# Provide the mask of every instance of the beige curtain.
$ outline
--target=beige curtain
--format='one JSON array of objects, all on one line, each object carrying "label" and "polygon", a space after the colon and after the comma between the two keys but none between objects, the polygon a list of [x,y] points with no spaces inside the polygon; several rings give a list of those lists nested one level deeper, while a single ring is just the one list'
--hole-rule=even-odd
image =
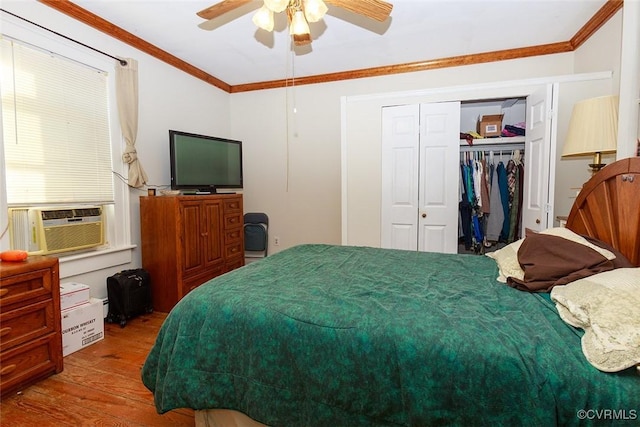
[{"label": "beige curtain", "polygon": [[123,161],[129,164],[128,182],[129,186],[138,188],[144,186],[148,179],[146,174],[138,158],[135,146],[138,127],[138,68],[137,61],[130,58],[126,58],[127,64],[123,66],[118,60],[116,67],[116,91],[119,119],[122,133],[125,139],[126,147],[122,156]]}]

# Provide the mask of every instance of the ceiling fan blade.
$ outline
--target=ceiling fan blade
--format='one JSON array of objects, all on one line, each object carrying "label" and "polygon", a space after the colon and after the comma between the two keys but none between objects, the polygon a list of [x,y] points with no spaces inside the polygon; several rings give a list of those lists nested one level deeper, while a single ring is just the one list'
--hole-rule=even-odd
[{"label": "ceiling fan blade", "polygon": [[244,5],[252,2],[254,0],[224,0],[207,8],[197,12],[197,15],[204,19],[210,20],[218,17],[226,13],[234,10]]},{"label": "ceiling fan blade", "polygon": [[389,16],[393,7],[393,5],[385,1],[379,0],[324,0],[330,4],[336,6],[381,22],[386,20]]}]

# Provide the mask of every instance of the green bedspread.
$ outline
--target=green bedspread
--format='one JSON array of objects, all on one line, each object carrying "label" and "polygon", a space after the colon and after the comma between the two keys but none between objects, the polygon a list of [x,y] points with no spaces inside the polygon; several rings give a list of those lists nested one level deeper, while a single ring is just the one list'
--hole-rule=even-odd
[{"label": "green bedspread", "polygon": [[[580,350],[580,332],[566,325],[559,317],[553,304],[542,296],[513,289],[496,281],[497,268],[493,260],[483,256],[434,254],[369,248],[302,244],[219,277],[195,289],[176,305],[163,325],[142,370],[143,383],[154,392],[157,410],[162,413],[175,408],[228,408],[242,411],[258,421],[275,426],[344,426],[519,425],[542,426],[590,424],[633,425],[640,419],[640,376],[632,369],[615,374],[602,373],[589,364]],[[581,420],[583,414],[594,420]]]}]

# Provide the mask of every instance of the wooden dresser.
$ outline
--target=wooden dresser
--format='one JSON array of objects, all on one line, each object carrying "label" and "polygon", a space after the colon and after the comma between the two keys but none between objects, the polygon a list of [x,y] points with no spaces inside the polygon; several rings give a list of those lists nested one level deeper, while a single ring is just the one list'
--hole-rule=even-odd
[{"label": "wooden dresser", "polygon": [[215,195],[172,196],[146,196],[140,198],[142,266],[150,273],[154,311],[169,312],[177,302],[193,289],[214,277],[244,265],[243,205],[242,194],[221,194]]},{"label": "wooden dresser", "polygon": [[58,259],[54,257],[30,256],[25,262],[0,262],[0,389],[3,397],[52,374],[62,372],[63,366],[60,304],[59,269]]}]

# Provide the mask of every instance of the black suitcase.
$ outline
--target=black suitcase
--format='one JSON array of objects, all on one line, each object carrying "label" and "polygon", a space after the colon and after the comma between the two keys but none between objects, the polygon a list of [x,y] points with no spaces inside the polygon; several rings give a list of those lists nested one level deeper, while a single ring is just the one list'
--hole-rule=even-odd
[{"label": "black suitcase", "polygon": [[113,275],[107,278],[107,288],[109,308],[106,321],[110,323],[120,323],[121,328],[125,326],[128,319],[144,313],[150,313],[153,311],[151,295],[151,286],[150,275],[145,269],[134,269],[124,270]]}]

